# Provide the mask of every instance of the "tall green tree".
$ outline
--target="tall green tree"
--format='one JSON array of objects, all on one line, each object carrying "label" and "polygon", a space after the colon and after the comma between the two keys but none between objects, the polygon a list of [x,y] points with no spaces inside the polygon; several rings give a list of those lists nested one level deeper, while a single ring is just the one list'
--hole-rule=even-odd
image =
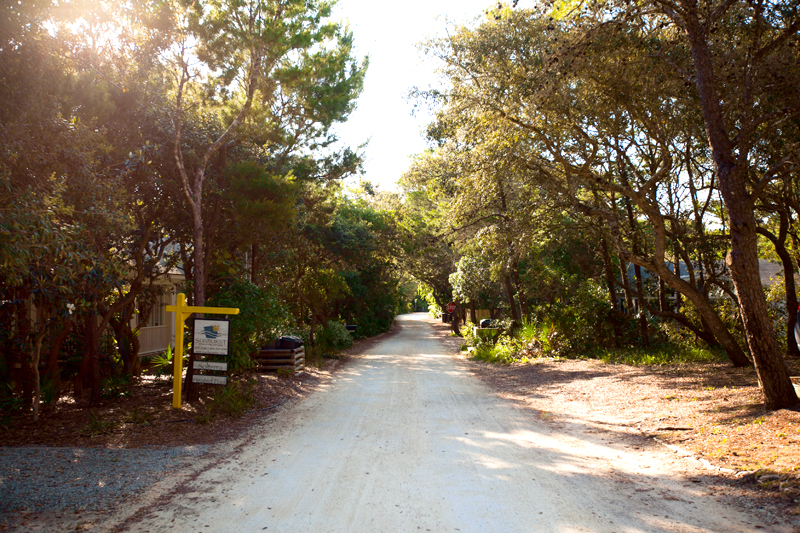
[{"label": "tall green tree", "polygon": [[[365,64],[358,64],[352,55],[352,37],[340,24],[328,22],[332,4],[324,1],[274,0],[224,1],[226,0],[188,3],[175,13],[180,26],[177,52],[172,59],[176,84],[172,117],[174,132],[174,157],[192,220],[194,304],[203,306],[208,273],[203,207],[209,167],[213,158],[224,159],[226,150],[239,142],[249,120],[253,120],[250,128],[279,150],[285,150],[288,144],[295,150],[313,148],[308,144],[328,138],[332,124],[346,119],[362,86]],[[187,113],[206,113],[215,126],[208,129],[208,137],[194,146],[186,143],[183,128]],[[283,138],[282,121],[289,120],[302,121],[304,137]],[[295,115],[284,109],[288,103]]]},{"label": "tall green tree", "polygon": [[[520,143],[520,157],[543,184],[559,186],[584,213],[603,218],[625,257],[647,268],[687,296],[703,313],[704,321],[740,365],[747,361],[704,298],[665,265],[665,254],[673,248],[680,236],[676,219],[664,215],[659,204],[671,181],[682,178],[673,154],[682,147],[674,126],[703,120],[703,99],[685,91],[687,80],[675,74],[676,66],[692,67],[693,57],[678,34],[663,31],[666,23],[661,13],[632,14],[631,10],[605,11],[609,4],[561,4],[549,18],[527,11],[486,23],[476,32],[453,36],[441,50],[453,80],[458,80],[446,96],[454,115],[477,107],[516,126],[528,143]],[[768,385],[761,379],[767,405],[773,409],[794,402],[780,355],[753,350],[754,344],[748,340],[757,366],[770,376]],[[636,237],[636,224],[623,222],[628,201],[652,223],[655,257],[651,260],[642,256],[646,242]],[[775,18],[775,47],[781,46],[792,39],[791,12]],[[753,293],[762,293],[758,279],[748,281]],[[737,288],[738,302],[746,315],[743,292]],[[603,190],[603,202],[598,205],[592,191]],[[710,159],[714,159],[713,143],[708,143]],[[779,177],[776,166],[767,180]],[[782,108],[782,120],[789,116]],[[736,240],[738,229],[730,234]],[[623,199],[621,207],[614,198]]]}]

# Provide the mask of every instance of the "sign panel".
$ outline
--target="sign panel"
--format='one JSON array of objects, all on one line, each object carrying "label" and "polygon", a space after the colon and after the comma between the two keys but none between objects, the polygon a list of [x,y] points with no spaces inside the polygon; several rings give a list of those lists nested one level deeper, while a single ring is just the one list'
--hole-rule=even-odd
[{"label": "sign panel", "polygon": [[452,303],[448,303],[446,307],[446,311],[449,313],[452,313],[456,311],[456,307],[457,307],[455,303],[451,302]]},{"label": "sign panel", "polygon": [[196,370],[228,371],[228,362],[221,362],[205,361],[195,360],[192,367]]},{"label": "sign panel", "polygon": [[194,320],[193,347],[193,353],[196,355],[206,355],[229,356],[229,341],[230,323],[228,319],[198,319]]},{"label": "sign panel", "polygon": [[224,376],[204,375],[198,374],[194,374],[192,377],[192,382],[195,383],[208,384],[223,385],[227,385],[228,377]]}]

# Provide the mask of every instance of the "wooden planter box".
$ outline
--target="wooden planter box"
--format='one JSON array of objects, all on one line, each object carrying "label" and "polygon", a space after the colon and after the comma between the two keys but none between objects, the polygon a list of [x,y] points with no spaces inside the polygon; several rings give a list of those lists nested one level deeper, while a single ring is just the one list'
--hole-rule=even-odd
[{"label": "wooden planter box", "polygon": [[303,346],[295,349],[260,349],[252,356],[260,370],[277,370],[281,368],[287,368],[292,369],[296,372],[303,370],[305,366],[305,351]]}]

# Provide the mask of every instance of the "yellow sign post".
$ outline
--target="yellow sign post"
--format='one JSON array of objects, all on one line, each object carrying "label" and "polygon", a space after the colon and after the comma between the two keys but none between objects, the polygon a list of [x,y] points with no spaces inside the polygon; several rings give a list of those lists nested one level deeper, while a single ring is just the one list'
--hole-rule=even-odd
[{"label": "yellow sign post", "polygon": [[191,306],[186,306],[186,299],[184,293],[178,293],[176,300],[176,305],[170,305],[166,306],[166,311],[176,313],[175,346],[173,357],[174,374],[173,389],[173,408],[181,408],[182,382],[182,375],[183,339],[184,335],[183,330],[183,326],[186,319],[190,315],[195,313],[236,315],[240,313],[238,308],[225,308],[213,307]]}]

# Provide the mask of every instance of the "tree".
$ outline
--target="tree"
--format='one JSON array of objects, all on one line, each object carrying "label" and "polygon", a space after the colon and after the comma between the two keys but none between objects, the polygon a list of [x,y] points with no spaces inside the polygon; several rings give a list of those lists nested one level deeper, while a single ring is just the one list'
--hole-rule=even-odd
[{"label": "tree", "polygon": [[[322,22],[330,16],[331,4],[323,1],[280,0],[235,2],[222,0],[191,3],[180,16],[184,24],[179,42],[179,52],[174,59],[176,86],[174,111],[172,115],[174,131],[174,156],[192,219],[194,305],[203,305],[208,277],[203,206],[207,175],[213,157],[224,157],[225,149],[233,145],[254,108],[267,125],[262,130],[278,130],[285,117],[282,107],[288,103],[303,111],[304,129],[316,128],[316,135],[326,135],[331,125],[347,116],[360,89],[365,67],[357,65],[351,55],[352,39],[339,25]],[[185,144],[183,125],[187,111],[209,112],[216,127],[209,129],[207,140],[192,148]],[[287,139],[269,139],[283,149]],[[191,43],[197,39],[197,50],[191,50]],[[186,104],[185,100],[194,101],[198,108]]]},{"label": "tree", "polygon": [[[574,205],[588,214],[602,217],[619,238],[613,239],[633,262],[648,268],[682,292],[689,291],[696,306],[700,306],[705,320],[738,364],[747,363],[743,355],[700,294],[665,267],[663,255],[670,247],[668,239],[677,242],[661,212],[659,189],[676,178],[669,127],[686,121],[679,116],[692,105],[667,78],[647,78],[637,73],[639,68],[654,69],[653,56],[631,53],[632,46],[649,47],[624,25],[614,26],[615,31],[585,39],[579,23],[555,23],[525,14],[501,23],[489,23],[470,41],[456,35],[441,53],[452,66],[453,79],[459,80],[448,98],[453,114],[465,114],[470,107],[483,106],[484,113],[500,115],[517,128],[517,134],[530,141],[519,146],[518,155],[539,183],[571,198]],[[630,209],[631,203],[650,219],[658,236],[655,260],[645,260],[637,251],[645,241],[629,232],[629,245],[618,239],[635,228]],[[653,110],[651,103],[659,98],[658,94],[674,88],[673,105]],[[547,66],[538,70],[518,68],[507,60],[512,53],[522,62]],[[593,206],[598,188],[604,191],[603,204]],[[503,33],[505,27],[515,26],[528,28],[518,33]],[[623,199],[623,212],[618,214],[615,197]],[[461,72],[480,73],[480,77],[463,76]],[[497,41],[505,41],[502,48],[492,49]],[[564,75],[569,75],[572,83],[563,83]],[[594,189],[594,197],[583,192]],[[620,76],[619,69],[627,69],[626,74]],[[482,83],[490,78],[495,83]],[[628,209],[627,222],[623,214]]]},{"label": "tree", "polygon": [[[755,144],[789,118],[800,116],[800,102],[781,70],[796,70],[800,57],[796,47],[800,33],[800,13],[797,8],[768,2],[717,2],[701,7],[693,0],[665,1],[655,0],[654,5],[676,26],[691,54],[695,86],[716,174],[728,216],[731,248],[727,261],[736,289],[748,342],[768,409],[778,409],[797,404],[798,400],[779,352],[767,311],[766,300],[760,284],[757,248],[757,225],[753,206],[763,188],[773,180],[789,175],[796,168],[790,162],[797,149],[791,149],[770,168],[760,169],[753,165],[752,155]],[[736,36],[737,46],[731,47],[728,40],[717,38],[717,34]],[[753,183],[753,173],[759,178]]]}]

